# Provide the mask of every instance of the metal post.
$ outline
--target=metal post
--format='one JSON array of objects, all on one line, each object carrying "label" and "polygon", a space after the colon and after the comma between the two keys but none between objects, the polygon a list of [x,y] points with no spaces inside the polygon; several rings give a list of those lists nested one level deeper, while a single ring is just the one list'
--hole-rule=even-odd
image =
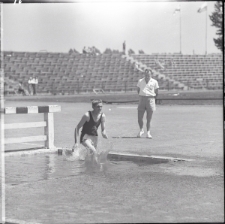
[{"label": "metal post", "polygon": [[45,134],[47,137],[46,144],[45,146],[49,149],[55,148],[54,147],[54,120],[53,113],[44,113],[44,121],[46,121],[46,125],[47,125],[45,128]]}]

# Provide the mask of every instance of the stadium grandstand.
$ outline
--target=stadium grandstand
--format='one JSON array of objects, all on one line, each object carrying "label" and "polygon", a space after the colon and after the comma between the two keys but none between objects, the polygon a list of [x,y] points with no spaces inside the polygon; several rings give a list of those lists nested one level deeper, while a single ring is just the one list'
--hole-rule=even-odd
[{"label": "stadium grandstand", "polygon": [[165,90],[222,90],[223,86],[222,54],[195,55],[169,54],[139,54],[125,55],[122,53],[117,53],[92,55],[79,53],[74,54],[66,53],[32,52],[19,52],[3,51],[4,75],[4,90],[5,94],[18,94],[18,86],[21,82],[25,88],[28,88],[28,79],[31,77],[38,77],[37,94],[74,94],[95,92],[99,89],[106,93],[115,92],[131,92],[136,91],[136,86],[138,79],[143,77],[143,74],[134,67],[137,63],[142,69],[149,68],[153,69],[153,76],[159,83],[160,89]]}]

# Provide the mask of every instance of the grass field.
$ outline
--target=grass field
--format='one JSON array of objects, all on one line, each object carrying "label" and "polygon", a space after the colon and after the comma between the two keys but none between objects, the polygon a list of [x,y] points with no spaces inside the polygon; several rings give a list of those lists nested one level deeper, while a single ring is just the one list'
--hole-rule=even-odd
[{"label": "grass field", "polygon": [[[219,222],[224,221],[224,193],[223,178],[224,174],[223,163],[223,106],[221,101],[215,105],[209,103],[205,105],[158,105],[151,124],[151,133],[154,139],[140,138],[135,138],[138,132],[137,113],[137,107],[136,103],[116,104],[104,104],[103,111],[106,115],[106,129],[114,145],[112,151],[134,153],[159,156],[171,156],[192,159],[192,162],[182,162],[153,165],[148,169],[144,167],[140,174],[136,168],[126,169],[119,167],[116,171],[109,173],[106,179],[93,176],[94,180],[100,181],[99,189],[93,187],[93,180],[90,176],[88,180],[81,178],[77,180],[74,176],[64,180],[64,189],[68,195],[58,195],[56,199],[51,189],[55,188],[61,192],[56,180],[49,181],[42,185],[38,183],[25,186],[20,186],[8,190],[7,209],[7,215],[11,218],[26,220],[40,220],[44,223],[51,221],[59,223],[88,222],[191,222]],[[45,98],[40,97],[16,98],[6,98],[5,106],[18,106],[59,104],[62,108],[62,112],[54,114],[55,124],[55,146],[60,147],[71,147],[74,142],[73,135],[74,129],[84,112],[91,109],[90,99],[94,96],[83,95],[78,97],[72,96],[64,96]],[[20,122],[34,119],[41,120],[43,115],[18,115],[5,116],[5,122]],[[73,193],[74,181],[78,181],[75,186],[87,193],[82,197]],[[100,212],[95,205],[99,203],[108,211]],[[62,210],[59,203],[61,199],[65,204],[67,210]],[[87,211],[81,210],[82,206],[87,206],[92,212],[87,215]],[[105,98],[118,101],[118,97],[110,95]],[[31,190],[35,190],[42,198],[41,202],[37,195],[33,195]],[[103,192],[107,193],[107,200],[100,199],[104,196]],[[34,135],[34,131],[26,130],[28,134]],[[28,212],[31,205],[35,211]],[[23,134],[15,131],[15,136]],[[91,193],[92,189],[96,189],[95,194]],[[87,101],[80,104],[80,100]],[[13,198],[17,198],[16,205]],[[45,202],[44,198],[48,198],[48,202]],[[129,205],[136,204],[135,208]],[[110,199],[110,203],[105,202]],[[59,211],[63,212],[63,216]]]}]

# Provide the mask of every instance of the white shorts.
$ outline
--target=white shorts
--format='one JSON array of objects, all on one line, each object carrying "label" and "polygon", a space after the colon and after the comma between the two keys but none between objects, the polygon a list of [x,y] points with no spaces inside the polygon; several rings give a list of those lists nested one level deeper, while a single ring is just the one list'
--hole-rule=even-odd
[{"label": "white shorts", "polygon": [[138,110],[143,111],[147,110],[148,111],[154,111],[156,110],[155,99],[154,97],[142,96],[139,95],[139,99]]}]

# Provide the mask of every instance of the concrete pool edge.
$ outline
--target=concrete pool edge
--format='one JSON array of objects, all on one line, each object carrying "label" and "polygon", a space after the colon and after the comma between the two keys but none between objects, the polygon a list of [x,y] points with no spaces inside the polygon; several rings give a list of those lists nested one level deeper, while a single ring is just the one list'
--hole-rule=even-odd
[{"label": "concrete pool edge", "polygon": [[[117,160],[130,160],[135,161],[146,162],[151,160],[166,161],[175,161],[173,162],[180,161],[193,161],[193,159],[190,159],[175,157],[151,155],[144,155],[129,153],[122,153],[110,151],[108,154],[108,159],[112,160],[116,159]],[[56,153],[60,154],[61,151],[62,153],[63,148],[60,148],[56,147],[52,149],[46,149],[40,148],[42,149],[36,149],[32,150],[30,149],[28,150],[26,149],[18,151],[5,151],[5,156],[24,155],[46,153]]]},{"label": "concrete pool edge", "polygon": [[193,159],[189,159],[174,157],[163,156],[147,155],[134,154],[128,153],[124,153],[112,152],[112,151],[108,153],[109,158],[114,159],[119,159],[133,160],[142,161],[157,160],[166,161],[193,161]]},{"label": "concrete pool edge", "polygon": [[4,152],[5,156],[9,156],[24,155],[31,155],[43,153],[56,153],[58,152],[58,148],[49,149],[43,148],[39,149],[26,149],[22,150],[6,151]]},{"label": "concrete pool edge", "polygon": [[6,218],[5,223],[6,224],[42,224],[40,222],[32,221],[26,221],[15,219]]}]

